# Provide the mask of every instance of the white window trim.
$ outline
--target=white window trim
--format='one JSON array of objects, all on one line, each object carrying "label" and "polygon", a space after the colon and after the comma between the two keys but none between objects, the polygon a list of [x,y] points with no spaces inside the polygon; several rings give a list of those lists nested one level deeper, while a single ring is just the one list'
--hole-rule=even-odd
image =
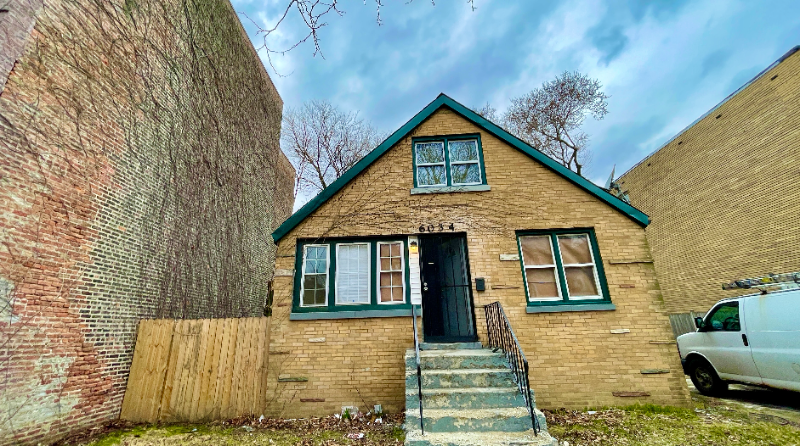
[{"label": "white window trim", "polygon": [[[525,286],[529,302],[556,302],[565,300],[563,299],[558,268],[554,255],[554,249],[551,234],[542,234],[536,235],[532,234],[530,235],[520,235],[517,239],[522,261]],[[527,273],[527,269],[535,269],[553,268],[558,297],[554,297],[536,298],[532,297],[528,286]],[[521,239],[525,237],[546,237],[551,249],[551,258],[553,263],[549,265],[526,265],[524,257],[524,252],[521,245]]]},{"label": "white window trim", "polygon": [[[461,183],[456,183],[454,182],[450,183],[454,186],[476,185],[483,184],[483,181],[481,169],[479,144],[477,139],[457,139],[452,141],[448,140],[447,148],[448,154],[448,159],[451,159],[450,164],[450,168],[445,170],[450,170],[450,177],[452,182],[452,167],[454,165],[477,164],[479,174],[479,178],[477,182]],[[452,161],[452,158],[450,150],[450,142],[467,142],[472,140],[475,144],[477,160],[457,161]]]},{"label": "white window trim", "polygon": [[367,276],[369,281],[372,280],[370,243],[364,242],[356,242],[352,243],[336,243],[336,254],[337,266],[335,276],[335,287],[334,306],[346,306],[369,305],[371,302],[371,288],[368,283],[367,290],[367,302],[358,303],[346,302],[341,302],[338,300],[339,290],[339,274],[341,269],[339,266],[339,247],[342,246],[363,245],[367,247]]},{"label": "white window trim", "polygon": [[[398,305],[405,304],[407,300],[406,297],[406,284],[405,280],[406,276],[405,254],[403,241],[397,240],[399,241],[381,241],[377,242],[376,269],[376,302],[380,305]],[[380,265],[380,246],[386,244],[400,244],[401,273],[402,281],[402,291],[403,301],[381,302],[380,295],[381,297],[380,291],[381,287],[380,282],[380,275],[382,271]]]},{"label": "white window trim", "polygon": [[[415,143],[414,158],[417,181],[417,187],[435,187],[446,186],[448,177],[447,154],[446,152],[447,148],[444,139],[440,141],[431,141],[417,142]],[[418,154],[417,147],[422,144],[430,144],[433,143],[440,143],[442,146],[442,155],[443,159],[442,162],[432,163],[419,163],[417,156]],[[419,184],[419,167],[433,167],[435,166],[443,166],[445,173],[445,179],[444,183],[430,184]]]},{"label": "white window trim", "polygon": [[560,237],[583,236],[586,240],[592,262],[587,264],[567,264],[565,263],[559,246],[559,253],[561,260],[562,267],[564,268],[564,277],[566,278],[566,267],[581,267],[590,266],[593,268],[593,272],[596,288],[600,294],[599,295],[577,296],[573,298],[570,290],[569,289],[569,282],[565,279],[569,298],[569,300],[579,301],[586,300],[599,300],[603,299],[602,290],[599,279],[597,266],[592,247],[591,240],[588,233],[576,233],[572,234],[556,234],[556,240]]},{"label": "white window trim", "polygon": [[[328,306],[330,263],[330,246],[326,244],[308,244],[303,246],[303,258],[301,278],[301,286],[299,300],[300,307],[307,308],[319,308]],[[326,277],[325,284],[325,304],[309,305],[303,305],[304,287],[304,279],[306,275],[306,267],[307,249],[310,247],[322,247],[326,248],[326,268],[325,273]],[[315,276],[321,273],[314,273]]]}]

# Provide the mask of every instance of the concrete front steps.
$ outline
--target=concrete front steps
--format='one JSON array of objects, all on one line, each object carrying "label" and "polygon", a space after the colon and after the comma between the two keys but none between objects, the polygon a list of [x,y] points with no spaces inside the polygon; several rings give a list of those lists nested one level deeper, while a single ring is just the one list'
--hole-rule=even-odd
[{"label": "concrete front steps", "polygon": [[542,429],[538,436],[534,435],[530,416],[503,353],[481,348],[479,343],[463,344],[422,344],[424,350],[420,352],[422,375],[423,409],[425,436],[420,433],[418,388],[414,350],[408,350],[405,357],[406,367],[406,445],[421,446],[451,446],[480,445],[484,446],[521,445],[554,446],[558,442],[547,433],[545,417],[539,410],[534,411]]}]

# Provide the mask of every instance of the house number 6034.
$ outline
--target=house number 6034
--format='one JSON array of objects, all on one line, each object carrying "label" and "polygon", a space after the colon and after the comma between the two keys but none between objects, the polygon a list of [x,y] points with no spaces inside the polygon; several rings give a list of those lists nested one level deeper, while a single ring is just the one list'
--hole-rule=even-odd
[{"label": "house number 6034", "polygon": [[454,224],[452,223],[446,224],[448,223],[441,223],[437,224],[420,225],[419,232],[441,232],[446,230],[454,231]]}]

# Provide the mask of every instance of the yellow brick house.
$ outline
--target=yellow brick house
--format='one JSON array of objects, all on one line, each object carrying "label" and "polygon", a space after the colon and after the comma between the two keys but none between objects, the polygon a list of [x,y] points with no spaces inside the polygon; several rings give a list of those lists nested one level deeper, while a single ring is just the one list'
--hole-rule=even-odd
[{"label": "yellow brick house", "polygon": [[278,246],[270,345],[271,415],[312,416],[339,412],[344,405],[370,408],[379,403],[388,412],[402,411],[409,397],[405,355],[414,345],[411,302],[420,303],[423,353],[444,343],[488,343],[485,307],[499,301],[529,363],[529,380],[539,407],[558,408],[651,403],[684,406],[690,401],[645,235],[648,216],[569,170],[442,93],[355,166],[288,219],[272,234]]}]

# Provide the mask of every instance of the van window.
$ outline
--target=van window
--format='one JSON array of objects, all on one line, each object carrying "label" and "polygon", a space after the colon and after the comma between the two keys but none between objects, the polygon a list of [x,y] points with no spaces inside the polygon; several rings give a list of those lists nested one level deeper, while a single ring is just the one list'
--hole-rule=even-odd
[{"label": "van window", "polygon": [[738,301],[723,303],[714,309],[710,315],[706,318],[705,329],[707,331],[740,331],[739,305]]}]

